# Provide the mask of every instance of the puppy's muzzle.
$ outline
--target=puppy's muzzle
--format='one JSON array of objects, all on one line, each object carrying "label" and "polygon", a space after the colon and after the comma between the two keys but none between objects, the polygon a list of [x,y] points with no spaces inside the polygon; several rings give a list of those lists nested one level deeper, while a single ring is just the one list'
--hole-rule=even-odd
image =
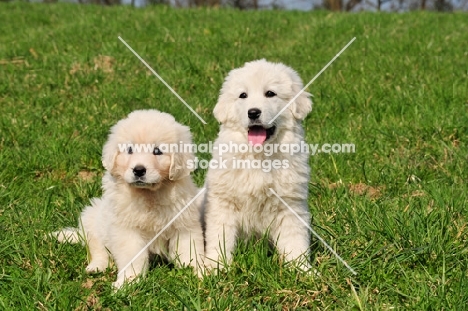
[{"label": "puppy's muzzle", "polygon": [[253,121],[253,120],[257,120],[260,116],[262,112],[261,111],[260,109],[256,108],[252,108],[248,110],[248,118]]},{"label": "puppy's muzzle", "polygon": [[145,167],[141,165],[138,165],[133,168],[133,174],[137,177],[141,177],[145,176],[146,172],[146,168]]}]

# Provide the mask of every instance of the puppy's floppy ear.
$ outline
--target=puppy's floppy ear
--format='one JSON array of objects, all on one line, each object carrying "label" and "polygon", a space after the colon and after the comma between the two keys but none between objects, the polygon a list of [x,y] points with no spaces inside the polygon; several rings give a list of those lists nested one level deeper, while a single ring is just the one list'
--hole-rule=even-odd
[{"label": "puppy's floppy ear", "polygon": [[103,148],[102,159],[102,163],[105,169],[110,172],[114,168],[115,162],[115,160],[118,154],[118,147],[111,137],[113,136],[110,136],[108,141],[105,144]]},{"label": "puppy's floppy ear", "polygon": [[225,95],[221,94],[215,107],[214,108],[213,113],[217,121],[222,124],[226,122],[228,117],[228,112],[226,107],[226,103],[227,99]]},{"label": "puppy's floppy ear", "polygon": [[169,179],[175,181],[190,175],[190,173],[195,169],[189,169],[188,166],[190,160],[193,164],[194,156],[191,152],[181,152],[184,150],[179,150],[180,152],[171,153],[171,162],[169,172]]},{"label": "puppy's floppy ear", "polygon": [[[298,120],[302,120],[311,112],[312,108],[312,102],[310,98],[311,94],[305,91],[300,94],[290,106],[290,108],[294,117]],[[299,86],[297,91],[295,90],[296,94],[300,92],[301,88],[300,89]]]},{"label": "puppy's floppy ear", "polygon": [[[312,102],[310,98],[311,94],[305,91],[301,93],[289,107],[294,117],[298,120],[303,120],[312,109]],[[287,66],[289,75],[291,79],[293,96],[294,98],[302,90],[303,86],[302,80],[296,71]]]},{"label": "puppy's floppy ear", "polygon": [[218,122],[222,124],[226,123],[229,118],[229,110],[231,109],[233,101],[235,101],[238,95],[236,96],[232,94],[234,88],[235,90],[236,81],[235,77],[239,74],[239,69],[232,69],[229,73],[225,79],[221,88],[217,103],[214,108],[213,113]]}]

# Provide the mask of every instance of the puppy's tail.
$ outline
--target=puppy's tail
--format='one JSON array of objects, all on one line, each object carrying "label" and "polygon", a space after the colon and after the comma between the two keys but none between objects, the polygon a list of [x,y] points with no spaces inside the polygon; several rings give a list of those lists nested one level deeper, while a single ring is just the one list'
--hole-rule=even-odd
[{"label": "puppy's tail", "polygon": [[83,242],[84,240],[82,235],[78,228],[73,228],[69,227],[62,229],[62,230],[51,233],[50,235],[55,238],[61,243],[71,243],[73,244]]}]

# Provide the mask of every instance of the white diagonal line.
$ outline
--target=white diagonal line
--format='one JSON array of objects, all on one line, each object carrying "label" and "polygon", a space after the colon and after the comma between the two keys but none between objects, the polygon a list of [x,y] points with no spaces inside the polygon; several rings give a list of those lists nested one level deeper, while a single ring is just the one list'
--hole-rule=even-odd
[{"label": "white diagonal line", "polygon": [[197,195],[188,202],[185,207],[181,210],[155,235],[155,237],[148,242],[132,259],[124,268],[119,271],[118,275],[119,275],[125,271],[144,251],[164,232],[193,202],[198,198],[200,194],[204,192],[207,188],[202,188],[197,194]]},{"label": "white diagonal line", "polygon": [[119,36],[118,37],[118,38],[135,56],[153,73],[170,91],[194,114],[203,124],[207,124],[204,119],[199,116],[192,108],[190,105],[188,105],[184,99],[176,93],[174,89],[167,83],[166,82],[162,77],[158,75],[158,73],[149,66],[128,44]]},{"label": "white diagonal line", "polygon": [[356,38],[355,36],[341,51],[337,53],[333,59],[318,73],[316,75],[302,90],[298,92],[294,98],[290,100],[288,104],[283,108],[277,114],[268,124],[270,124],[282,113],[289,107],[292,102],[298,98],[307,88],[311,84],[332,64],[353,42]]},{"label": "white diagonal line", "polygon": [[304,221],[284,200],[271,188],[269,188],[272,193],[298,218],[316,237],[325,247],[329,249],[336,258],[343,263],[346,267],[353,275],[357,275],[357,272],[345,261],[325,242],[323,238],[322,238],[313,230],[311,226]]}]

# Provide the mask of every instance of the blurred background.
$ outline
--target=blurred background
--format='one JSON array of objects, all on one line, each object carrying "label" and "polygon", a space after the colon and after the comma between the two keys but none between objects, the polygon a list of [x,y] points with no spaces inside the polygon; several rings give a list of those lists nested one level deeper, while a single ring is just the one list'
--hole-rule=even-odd
[{"label": "blurred background", "polygon": [[309,10],[322,9],[334,11],[344,11],[348,12],[369,11],[404,12],[418,10],[440,11],[447,12],[455,11],[459,10],[464,11],[468,11],[468,0],[25,0],[28,2],[74,2],[84,4],[117,5],[130,5],[136,7],[144,7],[149,5],[162,4],[168,4],[175,7],[186,7],[207,6],[232,7],[244,10],[261,9],[279,9],[308,11]]}]

